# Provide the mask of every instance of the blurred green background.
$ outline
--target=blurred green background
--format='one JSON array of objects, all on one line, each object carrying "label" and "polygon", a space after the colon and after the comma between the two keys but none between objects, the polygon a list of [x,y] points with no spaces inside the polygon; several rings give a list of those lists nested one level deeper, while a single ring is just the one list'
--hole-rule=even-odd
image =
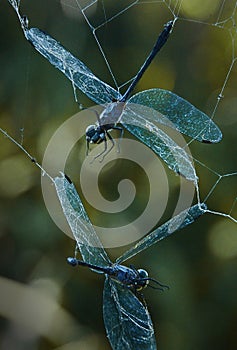
[{"label": "blurred green background", "polygon": [[[0,265],[1,269],[0,286],[0,349],[46,350],[50,349],[71,350],[110,349],[105,334],[102,315],[102,299],[103,277],[84,269],[73,269],[66,264],[66,257],[74,254],[74,242],[60,231],[50,218],[42,197],[40,183],[41,173],[18,148],[1,134],[0,161]],[[170,286],[170,290],[164,293],[147,289],[144,294],[154,322],[159,350],[195,350],[199,349],[232,350],[237,349],[237,226],[228,218],[209,214],[200,218],[196,223],[134,258],[131,262],[138,267],[146,268],[151,276]],[[183,7],[171,37],[137,87],[137,91],[157,87],[171,90],[183,97],[208,114],[212,114],[225,80],[228,77],[221,101],[214,115],[214,120],[220,127],[224,136],[221,144],[211,145],[192,142],[190,146],[193,156],[206,166],[196,163],[202,200],[209,193],[213,186],[217,184],[207,202],[210,209],[228,214],[236,218],[236,176],[218,177],[236,171],[236,113],[237,109],[236,26],[235,1],[192,1],[183,1]],[[0,87],[0,126],[25,147],[40,163],[48,142],[55,130],[68,118],[79,110],[69,81],[36,52],[25,40],[15,13],[6,0],[0,3],[1,22],[0,51],[1,80]],[[176,2],[142,2],[120,15],[96,32],[119,86],[133,77],[148,53],[164,24],[173,17],[168,5]],[[94,38],[76,5],[76,1],[49,1],[21,1],[21,12],[29,17],[31,26],[39,27],[47,32],[83,61],[98,77],[112,85],[112,80]],[[139,174],[132,167],[115,164],[112,168],[107,170],[101,180],[102,191],[107,195],[116,196],[116,184],[120,175],[134,180],[138,192],[143,194],[136,208],[126,214],[128,218],[140,212],[145,198],[143,173]],[[100,2],[87,13],[95,27],[113,15],[133,2],[125,1],[120,4],[110,0]],[[161,222],[168,218],[177,197],[177,177],[167,170],[170,186],[169,204]],[[81,140],[78,147],[79,158],[68,166],[68,173],[77,184],[76,174],[85,155],[85,141]],[[85,108],[94,105],[86,97],[79,93],[78,100]],[[110,249],[110,255],[114,260],[124,249]],[[98,224],[101,216],[89,210]],[[218,20],[224,28],[212,25]]]}]

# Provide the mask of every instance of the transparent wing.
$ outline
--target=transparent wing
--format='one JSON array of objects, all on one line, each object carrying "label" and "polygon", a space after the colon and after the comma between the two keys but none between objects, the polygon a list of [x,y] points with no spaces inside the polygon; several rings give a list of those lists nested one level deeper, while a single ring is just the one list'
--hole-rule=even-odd
[{"label": "transparent wing", "polygon": [[205,204],[197,204],[183,211],[146,236],[142,239],[133,247],[120,256],[116,261],[119,264],[151,246],[161,240],[167,237],[172,234],[178,230],[183,228],[191,224],[199,217],[206,212],[207,208]]},{"label": "transparent wing", "polygon": [[40,54],[46,58],[49,62],[63,73],[72,83],[75,86],[88,96],[92,100],[98,104],[102,104],[121,99],[122,97],[119,92],[102,81],[93,74],[89,68],[87,68],[85,64],[75,57],[53,38],[38,28],[27,28],[27,20],[20,15],[19,9],[20,1],[8,0],[14,9],[17,15],[25,36],[26,38]]},{"label": "transparent wing", "polygon": [[[190,103],[172,92],[165,90],[156,88],[154,89],[146,90],[136,94],[129,99],[129,102],[147,106],[155,110],[154,113],[150,113],[147,117],[147,120],[154,122],[158,122],[171,127],[188,136],[202,142],[214,143],[219,142],[222,138],[222,134],[219,128],[215,124],[207,115],[196,108]],[[157,111],[161,114],[159,116],[155,111]],[[158,115],[159,119],[156,119]]]},{"label": "transparent wing", "polygon": [[140,350],[157,350],[154,332],[153,325],[148,311],[133,293],[128,289],[121,286],[117,283],[106,277],[103,296],[104,300],[103,305],[103,310],[104,320],[107,336],[112,346],[113,350],[129,350],[133,349]]},{"label": "transparent wing", "polygon": [[197,176],[193,165],[192,160],[185,150],[176,144],[169,136],[148,120],[149,119],[148,115],[152,113],[152,109],[136,104],[131,104],[129,103],[126,107],[121,117],[120,121],[128,131],[139,139],[150,148],[164,160],[170,169],[183,176],[187,179],[196,182],[197,180]]},{"label": "transparent wing", "polygon": [[64,176],[53,179],[58,197],[62,207],[64,214],[71,229],[74,237],[80,250],[83,260],[89,263],[100,266],[107,266],[111,263],[94,229],[86,212],[78,194],[73,184],[68,181]]},{"label": "transparent wing", "polygon": [[117,91],[99,79],[87,68],[85,64],[75,57],[54,39],[50,36],[39,29],[35,28],[25,30],[25,35],[27,39],[41,55],[45,57],[50,63],[66,75],[66,76],[73,84],[75,86],[88,96],[90,99],[99,104],[101,104],[119,99],[121,96]]}]

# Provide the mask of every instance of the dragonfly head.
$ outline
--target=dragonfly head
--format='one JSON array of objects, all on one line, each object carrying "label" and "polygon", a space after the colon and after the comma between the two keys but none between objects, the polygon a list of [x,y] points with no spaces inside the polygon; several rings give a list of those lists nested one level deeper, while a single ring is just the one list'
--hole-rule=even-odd
[{"label": "dragonfly head", "polygon": [[[149,277],[147,271],[143,269],[139,269],[137,270],[138,274],[138,277],[137,275],[136,281],[134,286],[137,291],[139,291],[148,286],[154,289],[158,289],[162,291],[164,291],[164,289],[169,289],[169,287],[152,278]],[[150,282],[154,282],[152,286]]]},{"label": "dragonfly head", "polygon": [[149,282],[148,272],[146,270],[142,269],[138,269],[137,272],[138,272],[138,276],[136,284],[136,289],[137,291],[141,290],[146,287],[147,287],[147,286]]},{"label": "dragonfly head", "polygon": [[101,126],[91,125],[87,127],[86,132],[86,139],[87,143],[96,144],[98,144],[106,140],[106,135],[104,130]]}]

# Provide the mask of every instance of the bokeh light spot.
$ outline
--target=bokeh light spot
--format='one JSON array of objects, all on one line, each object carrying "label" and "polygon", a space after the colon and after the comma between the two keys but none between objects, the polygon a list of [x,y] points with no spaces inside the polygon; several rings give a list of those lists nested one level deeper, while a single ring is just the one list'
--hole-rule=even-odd
[{"label": "bokeh light spot", "polygon": [[13,156],[1,161],[0,166],[0,194],[7,197],[16,197],[22,193],[28,190],[32,186],[33,182],[33,173],[35,170],[30,161],[26,158],[24,154],[20,154],[22,155],[17,155]]},{"label": "bokeh light spot", "polygon": [[219,0],[208,0],[200,2],[200,0],[186,0],[182,1],[182,6],[181,10],[184,15],[188,17],[192,17],[197,18],[201,20],[206,19],[215,13],[218,9],[220,5],[221,1]]},{"label": "bokeh light spot", "polygon": [[225,220],[227,221],[222,221],[218,223],[214,226],[210,232],[209,237],[209,246],[213,254],[220,258],[225,259],[229,259],[237,257],[237,235],[236,224],[230,221]]}]

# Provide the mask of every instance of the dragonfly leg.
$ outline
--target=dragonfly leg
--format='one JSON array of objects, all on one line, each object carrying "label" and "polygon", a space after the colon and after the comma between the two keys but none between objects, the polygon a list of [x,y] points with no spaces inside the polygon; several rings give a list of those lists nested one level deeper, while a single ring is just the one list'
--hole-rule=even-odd
[{"label": "dragonfly leg", "polygon": [[99,161],[102,162],[104,158],[104,156],[108,153],[107,148],[108,148],[107,145],[107,140],[106,138],[103,140],[104,144],[104,150],[95,156],[94,157],[92,161],[92,162],[96,159],[103,155],[102,160]]},{"label": "dragonfly leg", "polygon": [[98,158],[98,157],[102,156],[100,160],[100,162],[102,162],[107,154],[111,151],[115,144],[115,143],[112,137],[107,130],[106,132],[105,130],[106,134],[111,142],[111,144],[112,144],[110,148],[108,148],[107,142],[106,138],[103,140],[105,145],[105,147],[103,151],[94,157],[94,159]]},{"label": "dragonfly leg", "polygon": [[102,158],[101,161],[102,162],[105,156],[112,150],[115,145],[114,139],[113,138],[107,130],[106,133],[106,134],[111,142],[111,147],[104,152],[106,153],[104,153]]},{"label": "dragonfly leg", "polygon": [[[111,142],[111,147],[107,150],[103,150],[105,151],[100,154],[101,156],[103,153],[103,156],[101,160],[99,161],[102,162],[107,154],[112,150],[115,145],[115,142],[113,138],[110,134],[108,130],[106,130],[106,134],[109,139]],[[122,127],[114,126],[110,128],[113,130],[117,130],[121,133],[120,134],[119,140],[117,144],[118,148],[118,153],[120,153],[120,143],[124,133],[124,129]]]},{"label": "dragonfly leg", "polygon": [[89,150],[89,146],[90,142],[88,140],[86,143],[86,156],[88,156],[89,152],[90,148]]},{"label": "dragonfly leg", "polygon": [[113,128],[114,130],[118,130],[120,133],[119,139],[117,145],[117,152],[120,153],[120,144],[124,134],[124,129],[122,127],[114,126]]},{"label": "dragonfly leg", "polygon": [[158,286],[159,284],[159,287],[155,287],[150,284],[146,285],[149,287],[153,289],[157,289],[163,291],[165,290],[163,289],[168,289],[169,291],[169,286],[163,284],[159,282],[159,281],[152,278],[148,278],[150,277],[146,278],[146,280],[151,281],[157,284]]}]

